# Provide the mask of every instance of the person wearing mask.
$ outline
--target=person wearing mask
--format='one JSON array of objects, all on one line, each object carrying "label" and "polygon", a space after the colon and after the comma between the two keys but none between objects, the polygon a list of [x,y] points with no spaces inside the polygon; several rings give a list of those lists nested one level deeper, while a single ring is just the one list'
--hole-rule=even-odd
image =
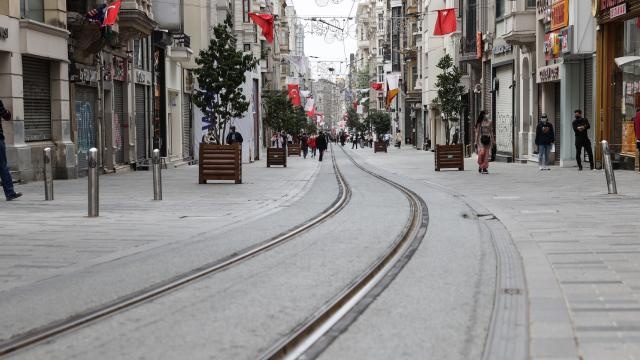
[{"label": "person wearing mask", "polygon": [[477,161],[479,166],[478,170],[480,174],[488,174],[489,161],[494,140],[491,120],[489,119],[484,110],[482,110],[479,114],[476,122],[475,129],[478,157]]},{"label": "person wearing mask", "polygon": [[352,137],[352,148],[350,149],[357,149],[358,147],[359,139],[359,135],[358,133],[354,133],[354,135]]},{"label": "person wearing mask", "polygon": [[309,147],[308,140],[306,133],[303,133],[300,139],[301,148],[303,153],[303,158],[306,159],[308,152]]},{"label": "person wearing mask", "polygon": [[590,125],[587,119],[582,116],[582,111],[578,108],[575,112],[575,119],[573,120],[572,125],[575,135],[576,159],[579,171],[583,170],[581,159],[581,152],[582,148],[584,148],[589,158],[590,166],[591,170],[594,170],[594,163],[593,156],[590,139],[588,138],[588,134],[587,130],[590,129]]},{"label": "person wearing mask", "polygon": [[0,101],[0,178],[4,192],[7,201],[12,201],[22,196],[21,192],[15,192],[13,185],[13,181],[8,164],[6,153],[5,139],[2,127],[2,120],[10,121],[12,117],[11,112],[5,109],[1,99]]},{"label": "person wearing mask", "polygon": [[540,170],[551,170],[548,166],[549,158],[549,153],[554,142],[554,129],[552,124],[548,122],[547,114],[542,114],[541,119],[538,124],[536,130],[535,144],[538,146],[539,158],[539,166]]},{"label": "person wearing mask", "polygon": [[323,159],[323,155],[326,150],[328,145],[326,136],[325,136],[323,132],[320,132],[320,133],[316,140],[317,147],[319,152],[319,156],[318,160],[321,162]]},{"label": "person wearing mask", "polygon": [[241,145],[243,141],[242,135],[238,132],[236,132],[236,127],[232,125],[231,127],[230,125],[230,131],[226,138],[226,143],[230,145],[233,144],[239,144]]}]

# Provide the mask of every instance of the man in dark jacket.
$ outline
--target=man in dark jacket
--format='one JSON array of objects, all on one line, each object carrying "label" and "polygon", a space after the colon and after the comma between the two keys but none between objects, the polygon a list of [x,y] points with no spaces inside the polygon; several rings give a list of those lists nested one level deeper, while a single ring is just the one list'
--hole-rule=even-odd
[{"label": "man in dark jacket", "polygon": [[590,125],[587,119],[582,116],[582,111],[578,108],[575,112],[575,118],[572,125],[575,135],[576,159],[579,170],[583,170],[581,159],[581,151],[583,146],[588,156],[591,170],[595,169],[594,168],[594,163],[593,156],[590,139],[588,138],[588,134],[587,130],[590,129]]},{"label": "man in dark jacket", "polygon": [[[8,165],[6,154],[6,148],[4,140],[5,140],[3,131],[2,126],[2,120],[0,120],[0,178],[7,202],[18,198],[23,195],[20,192],[16,193],[13,187],[13,182]],[[0,118],[6,121],[10,121],[12,116],[9,111],[4,108],[2,101],[0,101]]]},{"label": "man in dark jacket", "polygon": [[236,130],[235,126],[230,126],[230,131],[226,138],[226,143],[229,144],[235,144],[237,143],[241,145],[243,141],[242,135],[238,132],[236,132]]},{"label": "man in dark jacket", "polygon": [[323,154],[325,150],[326,150],[328,145],[326,135],[322,132],[321,131],[316,141],[317,143],[317,147],[319,151],[319,161],[323,161]]},{"label": "man in dark jacket", "polygon": [[551,170],[548,166],[549,159],[549,153],[554,142],[554,131],[553,126],[548,120],[546,114],[542,114],[541,118],[537,126],[536,131],[535,143],[538,147],[539,155],[539,164],[540,170]]}]

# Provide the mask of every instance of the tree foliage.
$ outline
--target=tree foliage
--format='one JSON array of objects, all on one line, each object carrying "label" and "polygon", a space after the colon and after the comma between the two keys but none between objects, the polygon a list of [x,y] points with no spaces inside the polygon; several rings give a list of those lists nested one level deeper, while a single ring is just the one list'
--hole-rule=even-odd
[{"label": "tree foliage", "polygon": [[295,135],[299,134],[301,130],[307,132],[310,128],[304,109],[301,107],[293,106],[289,100],[286,92],[277,91],[263,93],[263,103],[265,116],[264,121],[266,125],[275,131],[284,131],[289,134]]},{"label": "tree foliage", "polygon": [[[450,134],[450,121],[457,121],[464,108],[464,103],[462,99],[464,92],[464,87],[461,83],[462,74],[459,68],[453,64],[453,60],[448,53],[436,65],[442,72],[437,77],[435,85],[437,89],[437,96],[435,102],[441,112],[442,118],[445,123],[446,133]],[[449,141],[449,137],[447,135],[447,145]]]},{"label": "tree foliage", "polygon": [[389,113],[381,111],[374,110],[369,114],[368,118],[371,123],[373,129],[377,135],[379,137],[384,134],[389,132],[391,129],[391,118]]},{"label": "tree foliage", "polygon": [[194,89],[193,102],[210,122],[210,126],[214,128],[214,137],[217,144],[223,144],[228,123],[231,119],[241,117],[248,109],[250,103],[242,92],[242,86],[245,81],[245,73],[252,70],[256,67],[257,61],[252,55],[243,53],[236,48],[237,40],[233,34],[233,26],[232,19],[229,14],[224,22],[213,29],[215,35],[210,41],[208,48],[202,49],[195,61],[198,67],[194,72],[198,82],[198,89]]},{"label": "tree foliage", "polygon": [[357,131],[358,128],[361,124],[359,117],[356,110],[351,107],[350,106],[347,110],[347,114],[346,123],[347,127],[348,127]]}]

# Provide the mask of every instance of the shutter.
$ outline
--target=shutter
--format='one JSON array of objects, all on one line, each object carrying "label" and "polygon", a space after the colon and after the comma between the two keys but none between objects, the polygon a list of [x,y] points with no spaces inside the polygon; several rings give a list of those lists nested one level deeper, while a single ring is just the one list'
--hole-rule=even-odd
[{"label": "shutter", "polygon": [[593,92],[592,94],[593,86],[593,58],[585,59],[585,81],[584,92],[585,90],[584,99],[585,99],[584,117],[590,121],[593,126],[595,120],[593,116]]},{"label": "shutter", "polygon": [[502,66],[496,69],[496,77],[499,83],[499,90],[495,93],[496,99],[495,125],[496,133],[496,146],[499,153],[503,153],[511,154],[513,149],[513,88],[510,88],[512,83],[513,75],[513,65]]},{"label": "shutter", "polygon": [[113,139],[115,147],[115,156],[117,164],[124,164],[124,147],[123,134],[126,129],[122,126],[126,124],[126,121],[124,107],[124,83],[120,81],[114,81],[114,112],[112,128],[113,130]]},{"label": "shutter", "polygon": [[146,122],[145,91],[145,86],[137,84],[135,86],[135,103],[136,107],[135,111],[136,133],[136,146],[137,160],[141,160],[146,158]]},{"label": "shutter", "polygon": [[555,110],[554,115],[555,147],[555,160],[558,164],[560,160],[561,138],[561,108],[560,97],[561,87],[559,81],[554,84],[554,106]]},{"label": "shutter", "polygon": [[78,170],[80,175],[85,175],[88,169],[88,165],[87,158],[89,149],[96,146],[95,121],[95,108],[97,96],[97,89],[83,86],[76,86],[75,113],[77,125],[77,152]]},{"label": "shutter", "polygon": [[23,79],[24,101],[24,117],[25,141],[39,141],[52,139],[51,108],[51,87],[50,65],[49,61],[27,57],[23,57]]},{"label": "shutter", "polygon": [[182,142],[183,146],[182,153],[183,159],[191,158],[192,156],[191,152],[192,146],[192,135],[191,112],[191,98],[190,94],[185,93],[183,97],[183,120],[182,124],[183,126],[183,131]]},{"label": "shutter", "polygon": [[492,111],[492,99],[493,93],[491,92],[492,88],[492,70],[490,62],[485,62],[485,72],[483,76],[484,86],[484,109],[487,115],[491,117]]}]

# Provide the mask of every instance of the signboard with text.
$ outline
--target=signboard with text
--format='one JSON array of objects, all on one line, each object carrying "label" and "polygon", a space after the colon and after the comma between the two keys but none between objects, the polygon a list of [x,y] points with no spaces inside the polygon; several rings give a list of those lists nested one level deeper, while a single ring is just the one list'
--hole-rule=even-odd
[{"label": "signboard with text", "polygon": [[551,31],[560,29],[568,26],[569,22],[569,0],[558,0],[560,1],[555,1],[551,7],[551,22],[550,27]]}]

